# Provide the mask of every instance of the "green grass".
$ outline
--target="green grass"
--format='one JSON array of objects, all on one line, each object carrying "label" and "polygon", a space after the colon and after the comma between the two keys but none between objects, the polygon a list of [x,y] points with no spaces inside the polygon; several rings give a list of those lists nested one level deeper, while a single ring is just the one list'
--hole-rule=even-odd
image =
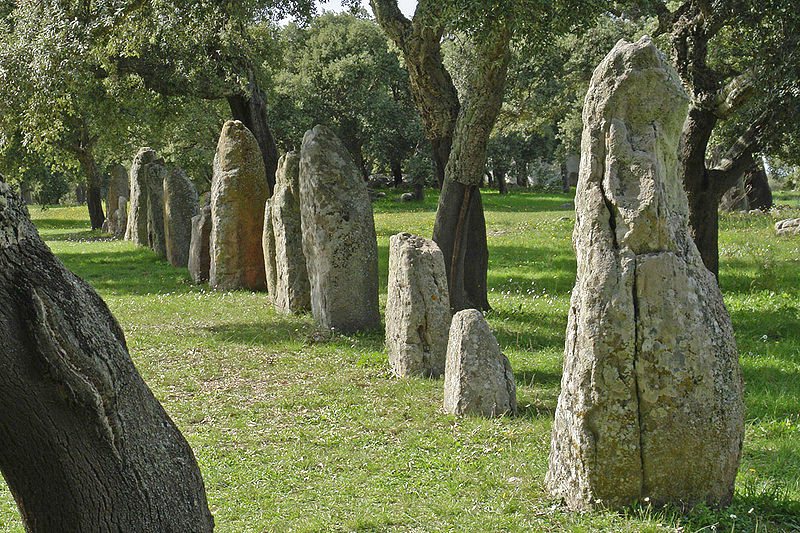
[{"label": "green grass", "polygon": [[[543,489],[551,425],[559,388],[568,300],[576,272],[570,237],[574,220],[566,195],[538,195],[516,192],[504,197],[485,193],[490,253],[490,322],[516,373],[520,417],[493,420],[457,419],[441,412],[442,381],[391,378],[380,333],[325,338],[317,333],[310,317],[282,317],[270,309],[265,294],[217,293],[190,284],[186,271],[173,268],[146,250],[88,231],[83,208],[31,209],[44,238],[67,266],[95,286],[122,324],[135,365],[191,443],[200,464],[218,531],[712,531],[782,531],[800,527],[800,237],[776,238],[771,215],[726,215],[722,221],[722,288],[734,322],[746,381],[747,425],[744,455],[732,507],[721,510],[699,508],[687,514],[644,506],[621,512],[567,513]],[[424,204],[401,204],[388,198],[375,204],[380,260],[382,306],[385,302],[389,236],[404,230],[430,236],[437,199],[430,191]],[[0,490],[0,531],[22,531],[12,497],[4,485]]]}]

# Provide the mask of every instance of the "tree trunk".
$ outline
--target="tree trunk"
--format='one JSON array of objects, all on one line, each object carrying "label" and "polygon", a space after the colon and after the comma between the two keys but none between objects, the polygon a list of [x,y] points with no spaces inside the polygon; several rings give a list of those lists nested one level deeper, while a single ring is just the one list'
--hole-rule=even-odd
[{"label": "tree trunk", "polygon": [[715,191],[706,166],[706,151],[709,140],[717,119],[711,111],[701,109],[690,105],[688,117],[684,127],[681,145],[681,159],[683,166],[683,184],[688,197],[690,230],[695,243],[707,268],[718,277],[718,212],[721,195]]},{"label": "tree trunk", "polygon": [[275,177],[278,161],[278,153],[276,144],[267,120],[267,108],[264,93],[258,86],[251,72],[249,86],[250,95],[236,95],[228,96],[227,99],[233,118],[242,122],[255,136],[262,153],[269,189],[270,197],[275,185]]},{"label": "tree trunk", "polygon": [[501,107],[510,53],[509,48],[510,34],[507,27],[501,25],[492,36],[476,42],[476,59],[474,69],[470,74],[470,92],[466,98],[467,104],[461,108],[453,138],[453,144],[446,170],[446,175],[435,220],[433,238],[444,254],[448,277],[451,307],[455,312],[467,308],[490,310],[487,294],[488,253],[485,220],[479,188],[486,168],[488,140]]},{"label": "tree trunk", "polygon": [[36,532],[63,531],[213,531],[213,520],[207,505],[202,478],[190,447],[136,371],[128,353],[122,330],[100,297],[88,285],[68,271],[41,240],[25,212],[7,186],[0,181],[0,302],[0,365],[0,469],[18,505],[26,530]]},{"label": "tree trunk", "polygon": [[497,181],[498,191],[500,195],[504,195],[508,193],[508,189],[506,179],[506,171],[503,169],[495,169],[494,173],[496,181]]},{"label": "tree trunk", "polygon": [[745,188],[750,209],[768,210],[773,207],[773,197],[766,173],[762,165],[759,161],[755,161],[753,165],[745,173]]},{"label": "tree trunk", "polygon": [[449,137],[436,139],[431,141],[433,159],[434,163],[434,169],[436,176],[439,190],[441,190],[443,186],[445,177],[445,172],[452,145],[452,136]]},{"label": "tree trunk", "polygon": [[516,184],[520,187],[528,187],[528,177],[527,170],[528,164],[526,160],[521,162],[517,162],[516,169]]},{"label": "tree trunk", "polygon": [[456,311],[469,308],[485,310],[490,309],[487,296],[488,251],[484,216],[479,187],[475,185],[467,185],[450,180],[446,180],[440,196],[434,228],[433,239],[443,252],[448,279],[451,310]]},{"label": "tree trunk", "polygon": [[86,198],[91,226],[92,230],[101,229],[105,220],[102,203],[102,188],[103,180],[94,158],[91,146],[78,149],[76,155],[86,179]]},{"label": "tree trunk", "polygon": [[413,19],[409,21],[399,9],[396,0],[369,0],[378,23],[386,34],[402,52],[409,76],[411,94],[421,118],[426,138],[431,142],[437,181],[441,190],[445,179],[445,172],[453,140],[453,135],[460,108],[457,91],[450,74],[444,66],[441,54],[441,43],[444,32],[442,21],[441,4],[435,0],[418,1]]},{"label": "tree trunk", "polygon": [[402,164],[403,163],[399,160],[396,159],[391,161],[390,165],[393,178],[394,182],[394,187],[401,187],[403,183]]}]

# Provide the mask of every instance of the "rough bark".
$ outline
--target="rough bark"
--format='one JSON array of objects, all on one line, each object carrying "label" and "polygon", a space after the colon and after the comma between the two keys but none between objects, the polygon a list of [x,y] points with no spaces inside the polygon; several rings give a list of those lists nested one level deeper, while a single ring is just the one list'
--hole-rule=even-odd
[{"label": "rough bark", "polygon": [[502,26],[490,37],[476,43],[476,62],[470,76],[465,103],[460,112],[434,226],[433,240],[438,244],[444,255],[447,268],[452,310],[456,311],[467,308],[489,309],[487,293],[488,250],[486,240],[485,222],[479,187],[482,181],[486,163],[488,139],[501,107],[509,58],[510,31]]},{"label": "rough bark", "polygon": [[422,119],[425,134],[431,144],[437,179],[440,189],[444,182],[445,170],[449,156],[460,105],[457,92],[450,75],[443,65],[441,53],[441,45],[444,29],[440,22],[441,8],[436,0],[422,0],[418,2],[412,21],[407,19],[398,8],[396,0],[369,0],[377,21],[387,35],[401,51],[409,74],[410,87],[413,99]]},{"label": "rough bark", "polygon": [[102,203],[102,185],[103,179],[94,157],[92,144],[89,142],[88,137],[81,140],[84,141],[75,149],[75,153],[85,177],[86,181],[86,199],[92,230],[101,229],[105,220]]},{"label": "rough bark", "polygon": [[393,186],[397,188],[403,185],[402,163],[399,159],[395,159],[391,161],[391,171],[393,179]]},{"label": "rough bark", "polygon": [[130,358],[122,330],[100,297],[84,282],[69,272],[42,242],[27,215],[7,186],[0,181],[0,302],[0,361],[4,369],[0,376],[0,469],[19,507],[22,519],[28,531],[211,531],[213,527],[200,472],[189,445],[138,374]]},{"label": "rough bark", "polygon": [[732,11],[714,8],[709,3],[687,0],[674,12],[669,12],[663,4],[658,25],[663,29],[669,26],[673,50],[672,61],[690,95],[691,102],[681,141],[682,178],[689,200],[690,216],[689,220],[694,240],[708,269],[717,277],[719,268],[718,229],[718,211],[722,196],[737,183],[748,166],[758,145],[758,137],[766,122],[764,115],[759,117],[733,145],[720,165],[711,169],[707,165],[708,143],[717,121],[727,118],[737,111],[753,94],[752,86],[753,74],[749,70],[729,79],[708,65],[709,42],[726,25],[730,23]]}]

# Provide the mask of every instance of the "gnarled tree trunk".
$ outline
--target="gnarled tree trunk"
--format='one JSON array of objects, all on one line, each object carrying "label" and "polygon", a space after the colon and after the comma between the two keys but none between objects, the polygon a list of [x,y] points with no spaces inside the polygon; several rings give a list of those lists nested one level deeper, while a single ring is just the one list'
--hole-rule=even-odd
[{"label": "gnarled tree trunk", "polygon": [[212,531],[213,525],[200,472],[190,447],[136,371],[128,353],[122,330],[100,297],[87,284],[69,272],[40,239],[26,212],[4,182],[0,181],[0,307],[0,435],[0,469],[18,505],[26,530],[37,532],[64,531]]},{"label": "gnarled tree trunk", "polygon": [[451,308],[455,311],[467,308],[490,309],[487,294],[488,253],[485,221],[479,187],[482,181],[486,163],[488,139],[500,110],[510,55],[509,51],[510,31],[502,25],[490,38],[476,42],[476,60],[469,85],[470,89],[466,104],[460,111],[434,226],[433,240],[438,244],[444,255],[448,274]]}]

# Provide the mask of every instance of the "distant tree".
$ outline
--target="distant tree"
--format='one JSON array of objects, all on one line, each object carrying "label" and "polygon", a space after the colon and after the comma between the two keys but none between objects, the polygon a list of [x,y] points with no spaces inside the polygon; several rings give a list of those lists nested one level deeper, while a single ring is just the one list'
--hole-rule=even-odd
[{"label": "distant tree", "polygon": [[[689,197],[690,219],[694,239],[708,269],[717,275],[719,268],[718,232],[718,210],[721,197],[754,165],[756,152],[778,152],[798,130],[797,116],[800,112],[800,64],[798,57],[800,14],[793,0],[711,2],[692,0],[676,3],[655,0],[637,5],[636,9],[649,8],[659,17],[658,33],[668,38],[672,51],[672,61],[690,95],[689,115],[684,127],[681,152],[684,186]],[[721,146],[722,157],[713,159],[711,149],[715,143]]]},{"label": "distant tree", "polygon": [[342,140],[366,176],[371,172],[369,160],[390,169],[397,180],[402,180],[402,163],[410,155],[420,136],[417,116],[410,101],[407,76],[396,55],[389,50],[390,43],[376,24],[360,15],[327,13],[313,19],[306,29],[290,23],[280,31],[280,41],[283,48],[283,66],[273,75],[275,111],[273,117],[279,143],[287,149],[297,148],[305,131],[320,123],[330,126]]},{"label": "distant tree", "polygon": [[[454,310],[469,308],[488,309],[487,288],[488,254],[484,214],[479,189],[485,171],[488,140],[501,108],[511,56],[512,36],[527,35],[534,48],[540,44],[543,37],[552,35],[593,11],[594,7],[586,3],[522,1],[463,2],[451,0],[420,0],[411,19],[406,18],[398,8],[396,0],[370,0],[377,21],[402,53],[408,71],[412,95],[421,117],[425,134],[432,144],[437,174],[443,185],[432,236],[443,252],[447,269],[451,304]],[[460,94],[442,58],[442,40],[447,35],[464,35],[463,61],[467,66],[459,83],[463,88]]]}]

